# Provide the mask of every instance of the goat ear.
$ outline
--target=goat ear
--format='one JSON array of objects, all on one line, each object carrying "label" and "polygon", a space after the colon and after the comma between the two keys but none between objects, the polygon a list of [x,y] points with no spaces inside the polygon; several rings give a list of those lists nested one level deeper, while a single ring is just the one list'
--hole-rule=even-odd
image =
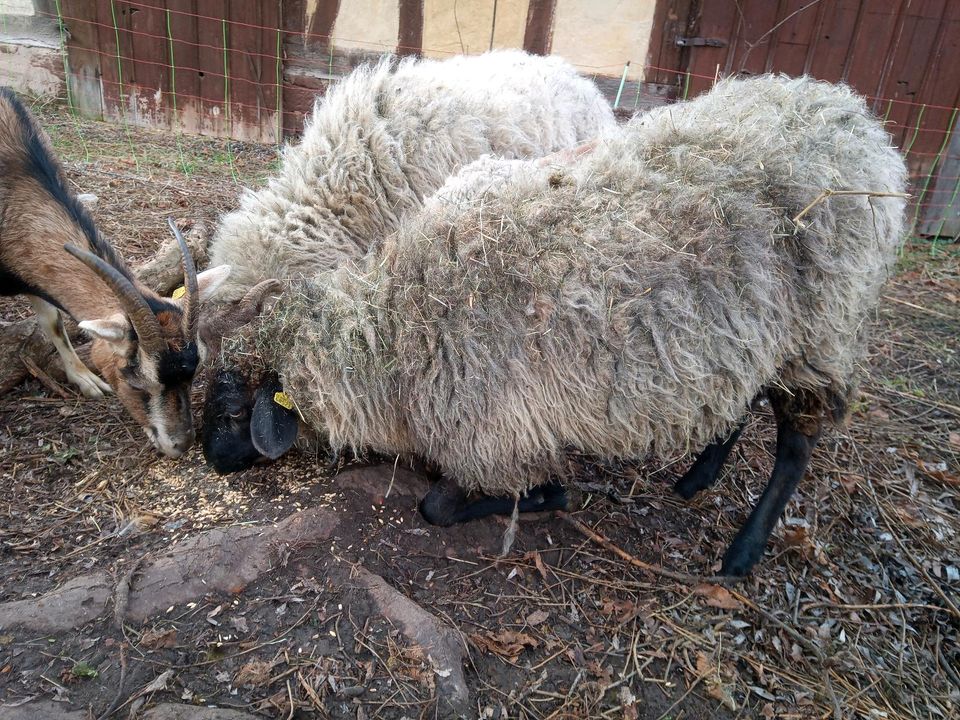
[{"label": "goat ear", "polygon": [[229,276],[231,271],[231,265],[221,265],[216,267],[208,269],[198,274],[197,277],[200,301],[204,302],[210,299],[223,283]]},{"label": "goat ear", "polygon": [[126,340],[131,326],[127,317],[122,313],[117,313],[106,318],[78,322],[78,327],[93,337],[114,343],[118,343]]},{"label": "goat ear", "polygon": [[296,412],[277,401],[277,394],[282,392],[282,387],[278,379],[271,379],[260,385],[255,394],[255,400],[250,427],[252,443],[259,453],[271,459],[276,459],[283,455],[293,444],[297,437],[299,426]]}]

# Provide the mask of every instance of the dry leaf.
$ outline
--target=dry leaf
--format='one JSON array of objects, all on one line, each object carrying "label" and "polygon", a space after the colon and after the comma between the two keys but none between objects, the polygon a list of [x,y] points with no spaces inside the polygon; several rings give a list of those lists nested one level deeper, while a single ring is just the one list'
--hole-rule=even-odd
[{"label": "dry leaf", "polygon": [[696,667],[697,675],[702,678],[705,678],[715,673],[715,666],[711,660],[702,652],[698,652],[696,659]]},{"label": "dry leaf", "polygon": [[587,663],[586,667],[594,677],[602,681],[605,685],[609,685],[611,683],[613,675],[613,670],[611,665],[603,666],[596,660],[592,660]]},{"label": "dry leaf", "polygon": [[902,504],[899,504],[894,508],[897,515],[903,523],[909,527],[917,528],[926,524],[921,517],[918,516],[916,508]]},{"label": "dry leaf", "polygon": [[917,465],[925,474],[934,479],[945,484],[955,486],[960,486],[960,476],[954,475],[938,468],[929,466],[921,460],[917,460]]},{"label": "dry leaf", "polygon": [[627,622],[638,614],[638,609],[635,602],[631,600],[620,600],[607,598],[603,601],[599,610],[600,613],[608,617],[615,619],[621,624]]},{"label": "dry leaf", "polygon": [[736,711],[738,706],[735,700],[729,690],[725,685],[720,683],[716,684],[707,683],[707,691],[708,695],[719,701],[732,712]]},{"label": "dry leaf", "polygon": [[176,645],[177,635],[177,630],[173,628],[162,630],[156,628],[145,631],[141,637],[139,645],[141,649],[153,650],[163,648],[171,648]]},{"label": "dry leaf", "polygon": [[735,610],[739,610],[743,608],[742,603],[735,598],[727,589],[720,585],[706,584],[701,584],[694,588],[694,593],[704,597],[706,605],[722,609]]},{"label": "dry leaf", "polygon": [[638,710],[636,706],[637,699],[627,685],[622,685],[619,691],[618,696],[623,712],[623,716],[624,720],[637,720],[638,716]]},{"label": "dry leaf", "polygon": [[811,538],[807,527],[803,526],[786,527],[783,532],[783,539],[786,546],[800,550],[803,554],[807,556],[815,550],[815,546]]},{"label": "dry leaf", "polygon": [[526,623],[531,626],[535,626],[541,624],[549,618],[549,612],[542,610],[537,610],[529,614],[525,619]]},{"label": "dry leaf", "polygon": [[885,410],[881,408],[872,408],[867,412],[867,416],[872,419],[884,421],[890,419],[889,413]]},{"label": "dry leaf", "polygon": [[949,444],[955,448],[960,449],[960,432],[949,432],[948,436],[948,440]]},{"label": "dry leaf", "polygon": [[849,495],[853,495],[858,491],[858,487],[863,478],[861,475],[853,474],[845,474],[840,477],[841,486]]},{"label": "dry leaf", "polygon": [[715,664],[703,653],[698,653],[696,663],[697,672],[708,695],[720,702],[731,711],[736,711],[737,703],[719,675]]},{"label": "dry leaf", "polygon": [[135,696],[138,697],[163,690],[166,690],[168,680],[173,676],[174,672],[171,668],[171,670],[167,670],[141,689]]},{"label": "dry leaf", "polygon": [[524,554],[524,559],[533,561],[538,572],[544,581],[548,581],[547,570],[538,551],[532,551]]},{"label": "dry leaf", "polygon": [[262,687],[269,684],[271,676],[271,672],[275,663],[267,661],[255,660],[251,660],[243,665],[234,676],[233,683],[235,687],[251,686],[249,687]]},{"label": "dry leaf", "polygon": [[260,701],[257,705],[258,709],[265,712],[275,711],[274,717],[286,717],[291,714],[291,710],[288,696],[288,692],[284,689],[279,691],[268,697]]},{"label": "dry leaf", "polygon": [[483,633],[471,634],[470,638],[482,651],[497,655],[512,661],[517,659],[526,647],[535,648],[540,644],[535,638],[530,635],[510,630],[505,630],[498,633],[487,632]]}]

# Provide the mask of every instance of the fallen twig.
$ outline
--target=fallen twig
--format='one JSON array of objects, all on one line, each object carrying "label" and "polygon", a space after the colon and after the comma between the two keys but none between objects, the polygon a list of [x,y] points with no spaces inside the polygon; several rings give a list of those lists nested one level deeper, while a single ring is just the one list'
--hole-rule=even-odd
[{"label": "fallen twig", "polygon": [[842,720],[842,709],[829,676],[830,662],[820,649],[807,638],[771,613],[742,594],[731,590],[732,595],[745,605],[784,631],[809,652],[817,659],[818,668],[822,673],[824,687],[833,707],[835,720]]},{"label": "fallen twig", "polygon": [[743,578],[728,576],[702,576],[671,570],[642,561],[618,547],[608,539],[592,530],[583,523],[566,513],[561,512],[557,514],[567,523],[591,540],[612,552],[635,567],[653,574],[688,584],[699,584],[703,583],[725,585],[733,585],[739,583]]},{"label": "fallen twig", "polygon": [[47,373],[39,367],[32,357],[26,354],[21,353],[20,360],[29,373],[49,390],[66,400],[71,399],[71,395]]},{"label": "fallen twig", "polygon": [[111,716],[119,707],[123,694],[127,668],[127,661],[126,654],[127,642],[120,643],[120,676],[116,694],[110,706],[96,720],[105,720]]},{"label": "fallen twig", "polygon": [[893,302],[924,312],[931,314],[935,316],[950,320],[955,319],[948,315],[939,311],[928,308],[903,300],[888,295],[884,295],[882,299]]},{"label": "fallen twig", "polygon": [[886,523],[889,533],[900,549],[904,557],[908,559],[926,581],[931,589],[945,602],[945,609],[956,618],[960,620],[960,610],[957,606],[930,575],[921,563],[917,563],[913,554],[909,552],[893,525],[886,511],[882,506],[872,484],[868,482],[868,487],[878,510]]},{"label": "fallen twig", "polygon": [[117,627],[122,629],[127,610],[129,603],[129,596],[131,588],[132,578],[143,561],[145,556],[140,556],[134,560],[131,566],[124,574],[116,586],[114,597],[114,620]]},{"label": "fallen twig", "polygon": [[[954,405],[940,401],[914,395],[891,388],[879,386],[879,390],[885,393],[891,394],[905,398],[926,406],[948,411],[960,417],[960,406]],[[864,397],[872,399],[879,400],[876,396],[861,390],[860,394]]]}]

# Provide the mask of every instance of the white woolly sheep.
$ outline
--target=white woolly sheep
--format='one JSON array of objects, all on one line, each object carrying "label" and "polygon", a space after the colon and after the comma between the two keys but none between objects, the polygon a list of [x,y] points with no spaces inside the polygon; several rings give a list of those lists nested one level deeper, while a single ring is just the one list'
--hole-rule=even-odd
[{"label": "white woolly sheep", "polygon": [[[208,389],[205,424],[221,427],[211,444],[218,453],[236,451],[244,442],[272,458],[284,452],[297,435],[297,415],[272,401],[281,381],[307,426],[327,436],[333,446],[417,455],[435,464],[463,490],[516,498],[564,472],[569,449],[606,459],[678,454],[706,447],[676,489],[687,496],[715,481],[752,400],[765,391],[774,409],[778,430],[776,461],[768,487],[724,558],[723,572],[739,576],[751,570],[806,467],[825,420],[842,420],[854,391],[867,321],[903,236],[905,165],[880,123],[848,88],[809,80],[766,76],[721,82],[710,92],[687,103],[659,108],[633,121],[582,155],[571,154],[559,164],[485,159],[463,170],[360,267],[344,267],[289,289],[272,306],[225,341],[221,377],[257,386],[249,428],[222,422],[226,384]],[[482,514],[441,490],[430,494],[420,508],[433,523],[449,524]],[[531,509],[556,505],[556,493],[551,490],[526,499]]]},{"label": "white woolly sheep", "polygon": [[279,174],[265,188],[244,194],[239,209],[224,217],[209,248],[212,265],[230,264],[233,272],[218,294],[219,301],[236,300],[262,279],[308,277],[363,256],[372,244],[396,229],[401,215],[416,208],[459,168],[485,154],[522,158],[539,157],[577,144],[615,126],[612,110],[595,85],[560,58],[535,56],[512,50],[444,60],[389,59],[356,69],[318,101],[300,143],[286,149]]}]

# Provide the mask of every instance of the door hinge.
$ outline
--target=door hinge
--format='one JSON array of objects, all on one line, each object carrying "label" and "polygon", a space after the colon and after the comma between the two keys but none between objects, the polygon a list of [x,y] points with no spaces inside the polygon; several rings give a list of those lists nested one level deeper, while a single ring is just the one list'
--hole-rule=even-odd
[{"label": "door hinge", "polygon": [[716,38],[690,37],[677,36],[675,41],[677,46],[685,47],[698,46],[724,47],[728,44],[726,40]]}]

